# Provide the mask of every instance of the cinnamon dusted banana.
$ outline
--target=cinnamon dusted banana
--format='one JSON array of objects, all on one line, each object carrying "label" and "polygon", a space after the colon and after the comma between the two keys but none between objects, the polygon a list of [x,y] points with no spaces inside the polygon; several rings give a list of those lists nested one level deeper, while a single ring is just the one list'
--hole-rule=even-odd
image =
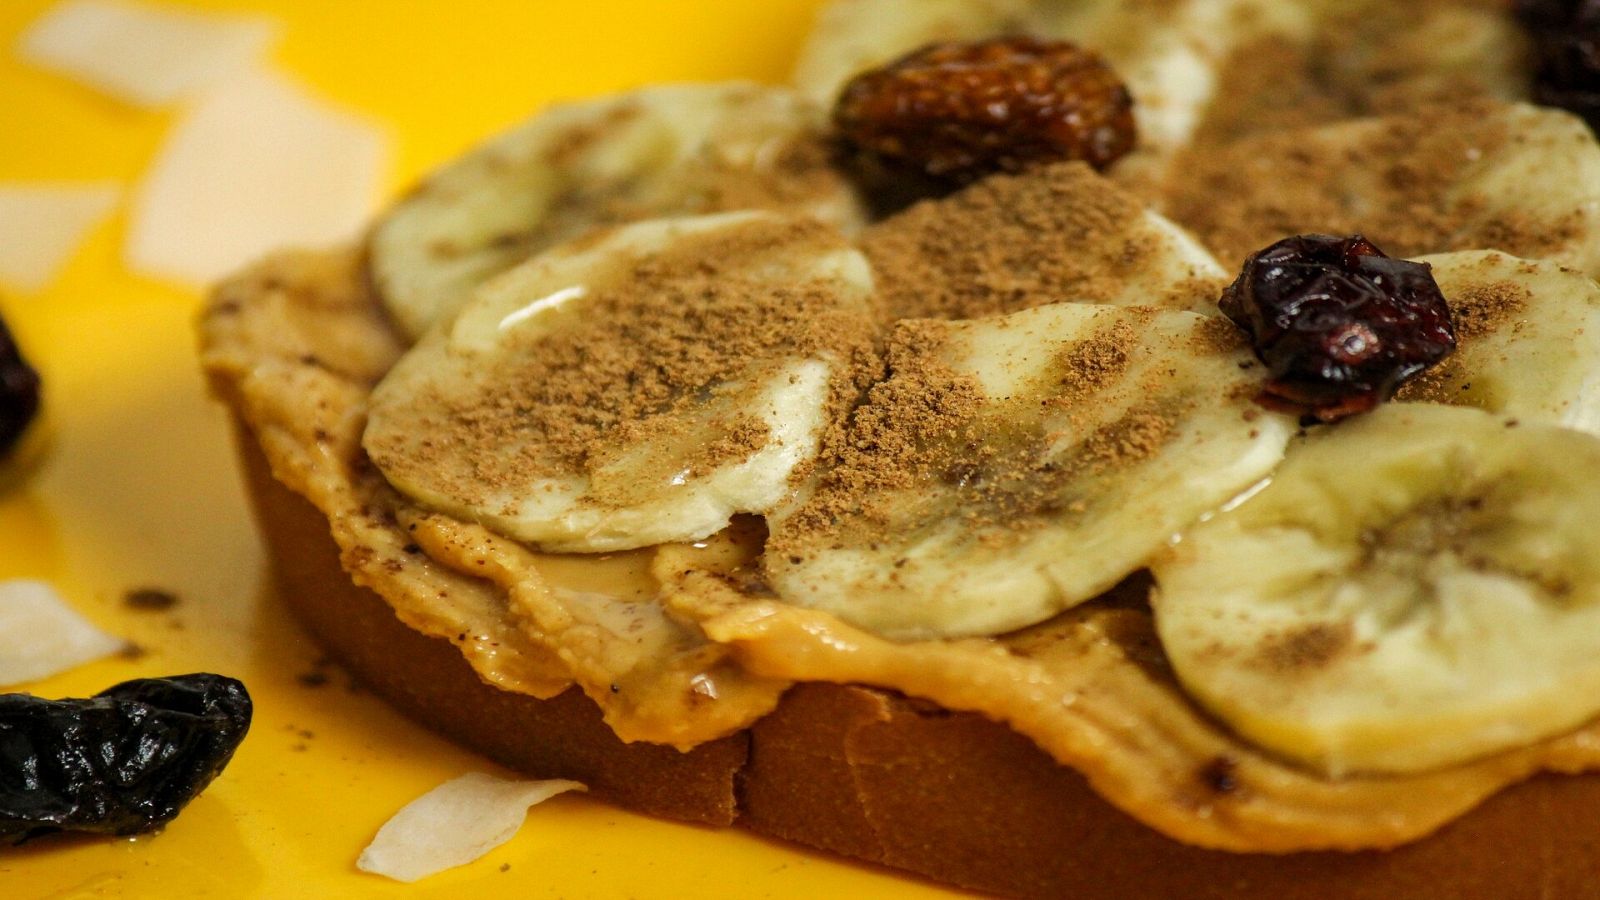
[{"label": "cinnamon dusted banana", "polygon": [[1225,320],[1185,312],[1064,303],[966,321],[906,320],[892,334],[888,376],[856,411],[830,467],[799,500],[772,513],[765,563],[768,580],[784,601],[826,611],[893,639],[914,639],[997,633],[1030,625],[1093,597],[1136,570],[1174,534],[1258,481],[1279,461],[1294,424],[1253,404],[1260,376],[1237,330]]},{"label": "cinnamon dusted banana", "polygon": [[860,223],[861,212],[851,186],[830,167],[821,111],[788,90],[738,82],[657,86],[605,98],[553,106],[523,125],[492,140],[434,174],[378,223],[371,240],[371,274],[389,313],[405,333],[416,339],[435,321],[453,314],[478,284],[547,248],[596,227],[655,217],[751,209],[769,209],[812,215],[847,230]]},{"label": "cinnamon dusted banana", "polygon": [[1458,344],[1453,354],[1399,391],[1398,399],[1474,407],[1531,422],[1559,425],[1600,435],[1600,286],[1590,277],[1550,262],[1526,260],[1491,251],[1467,251],[1418,258],[1429,265],[1451,308]]},{"label": "cinnamon dusted banana", "polygon": [[866,262],[834,229],[819,222],[758,212],[647,221],[558,247],[481,285],[453,322],[439,324],[403,357],[374,391],[363,446],[391,484],[423,505],[558,552],[602,552],[705,537],[724,528],[735,513],[763,513],[792,493],[791,478],[814,459],[831,407],[855,392],[851,362],[871,338],[871,275]]},{"label": "cinnamon dusted banana", "polygon": [[1172,178],[1156,208],[1189,229],[1226,264],[1289,234],[1359,232],[1399,257],[1471,249],[1496,249],[1527,258],[1551,260],[1594,275],[1600,272],[1600,144],[1582,120],[1562,111],[1520,104],[1483,100],[1418,107],[1398,114],[1269,133],[1243,139],[1199,157]]},{"label": "cinnamon dusted banana", "polygon": [[1242,504],[1192,529],[1154,564],[1156,623],[1167,656],[1188,693],[1248,740],[1336,776],[1351,772],[1414,772],[1447,766],[1563,733],[1600,714],[1600,535],[1592,525],[1600,510],[1600,438],[1561,428],[1523,424],[1476,410],[1394,403],[1315,434],[1293,450],[1266,487]]}]

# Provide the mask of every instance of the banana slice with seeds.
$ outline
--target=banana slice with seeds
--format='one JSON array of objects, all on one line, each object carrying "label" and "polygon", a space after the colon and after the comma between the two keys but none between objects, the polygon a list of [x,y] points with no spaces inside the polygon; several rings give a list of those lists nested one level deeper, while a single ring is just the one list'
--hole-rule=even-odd
[{"label": "banana slice with seeds", "polygon": [[706,537],[724,528],[734,514],[764,512],[792,493],[790,478],[814,458],[832,406],[856,392],[853,363],[871,343],[871,281],[867,263],[834,229],[819,222],[758,212],[648,221],[558,247],[484,284],[452,323],[439,325],[401,359],[374,391],[363,446],[390,483],[421,504],[558,552],[603,552]]},{"label": "banana slice with seeds", "polygon": [[1026,626],[1095,596],[1136,569],[1175,533],[1260,479],[1279,461],[1294,423],[1259,409],[1252,403],[1259,377],[1237,331],[1228,321],[1184,312],[1065,303],[968,321],[905,320],[897,325],[889,351],[890,376],[872,390],[815,486],[803,499],[772,514],[765,564],[769,582],[786,602],[822,610],[896,640],[992,634]]},{"label": "banana slice with seeds", "polygon": [[1475,410],[1426,405],[1392,405],[1316,434],[1294,449],[1266,487],[1240,506],[1194,528],[1152,565],[1158,587],[1153,600],[1162,645],[1185,689],[1246,739],[1337,776],[1351,771],[1412,772],[1444,767],[1562,733],[1600,714],[1600,537],[1591,524],[1600,511],[1600,439],[1554,427],[1523,425]]},{"label": "banana slice with seeds", "polygon": [[1433,267],[1433,273],[1451,307],[1458,341],[1456,352],[1399,391],[1397,399],[1474,407],[1531,422],[1549,424],[1600,434],[1600,285],[1581,273],[1547,262],[1525,260],[1490,251],[1466,251],[1419,258]]},{"label": "banana slice with seeds", "polygon": [[477,284],[550,246],[594,228],[661,216],[766,209],[812,215],[843,228],[854,229],[864,216],[852,188],[830,165],[822,112],[790,91],[744,83],[657,86],[608,98],[554,106],[515,130],[494,139],[433,175],[378,223],[371,240],[371,273],[389,313],[409,337],[418,338],[430,324],[453,313]]}]

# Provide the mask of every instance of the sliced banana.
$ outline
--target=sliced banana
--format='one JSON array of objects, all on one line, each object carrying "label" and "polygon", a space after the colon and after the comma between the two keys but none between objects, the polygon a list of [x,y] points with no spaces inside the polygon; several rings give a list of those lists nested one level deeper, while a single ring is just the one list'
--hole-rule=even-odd
[{"label": "sliced banana", "polygon": [[815,457],[829,407],[848,387],[850,357],[871,339],[871,275],[866,262],[834,229],[816,221],[749,212],[642,222],[554,249],[483,284],[452,323],[438,325],[401,359],[374,391],[363,446],[391,484],[425,506],[559,552],[601,552],[703,538],[725,527],[735,513],[766,511],[791,493],[790,476]]},{"label": "sliced banana", "polygon": [[[1419,3],[1395,3],[1390,0],[1285,0],[1281,6],[1302,16],[1298,26],[1282,18],[1275,27],[1236,44],[1219,66],[1216,88],[1191,141],[1198,154],[1248,135],[1328,123],[1342,119],[1405,111],[1424,103],[1492,96],[1509,102],[1529,98],[1528,42],[1505,4],[1467,0],[1431,0]],[[1183,161],[1174,163],[1182,178]]]},{"label": "sliced banana", "polygon": [[1457,351],[1399,391],[1398,399],[1474,407],[1531,422],[1550,424],[1600,434],[1600,285],[1585,275],[1549,262],[1524,260],[1491,251],[1466,251],[1420,258],[1433,267],[1433,273],[1451,307],[1458,343]]},{"label": "sliced banana", "polygon": [[1232,264],[1290,233],[1363,233],[1391,255],[1406,256],[1478,248],[1498,249],[1521,257],[1550,259],[1594,275],[1600,272],[1600,144],[1582,120],[1565,112],[1521,104],[1482,101],[1413,109],[1400,114],[1245,138],[1197,159],[1171,180],[1157,208],[1188,228],[1226,264]]},{"label": "sliced banana", "polygon": [[655,86],[603,99],[554,106],[520,127],[494,139],[433,175],[378,223],[371,240],[371,275],[391,316],[412,339],[420,336],[433,322],[454,312],[477,284],[548,247],[593,228],[660,216],[698,214],[754,208],[809,214],[846,229],[860,224],[862,213],[852,187],[830,167],[821,111],[787,90],[742,83]]},{"label": "sliced banana", "polygon": [[1278,461],[1294,427],[1291,420],[1259,410],[1252,402],[1260,375],[1230,322],[1183,312],[1059,303],[978,321],[901,321],[890,342],[890,374],[856,411],[839,455],[808,495],[768,517],[771,532],[765,558],[768,580],[784,601],[823,610],[895,640],[999,633],[1032,624],[1099,594],[1132,572],[1175,533],[1261,479]]},{"label": "sliced banana", "polygon": [[1350,772],[1414,772],[1448,766],[1565,732],[1600,713],[1600,534],[1592,525],[1600,510],[1600,439],[1548,426],[1523,425],[1476,410],[1426,405],[1392,405],[1316,434],[1294,449],[1266,488],[1238,507],[1196,527],[1154,564],[1156,621],[1164,649],[1186,690],[1241,735],[1265,748],[1338,775]]},{"label": "sliced banana", "polygon": [[1195,239],[1080,162],[1038,168],[1023,175],[993,175],[947,198],[924,201],[864,231],[860,246],[874,265],[883,313],[890,318],[970,318],[1066,301],[1123,306],[1143,305],[1213,314],[1230,276]]}]

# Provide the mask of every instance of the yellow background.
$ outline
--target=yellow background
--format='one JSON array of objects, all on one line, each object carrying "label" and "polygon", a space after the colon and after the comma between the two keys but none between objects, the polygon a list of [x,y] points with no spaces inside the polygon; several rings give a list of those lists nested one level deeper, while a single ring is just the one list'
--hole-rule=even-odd
[{"label": "yellow background", "polygon": [[[352,862],[380,824],[403,804],[451,776],[494,767],[429,735],[350,687],[342,672],[315,689],[296,678],[313,670],[317,654],[274,602],[231,457],[222,411],[206,398],[195,366],[192,329],[199,294],[131,275],[119,264],[126,219],[120,214],[94,233],[58,281],[42,294],[0,296],[0,306],[46,383],[47,425],[8,472],[0,497],[0,577],[45,577],[97,623],[146,649],[143,658],[107,660],[25,688],[45,696],[85,695],[128,678],[210,669],[243,678],[257,701],[253,730],[227,772],[160,837],[51,840],[0,852],[0,896],[13,900],[35,897],[698,897],[941,896],[934,887],[751,837],[644,819],[574,796],[536,808],[515,840],[473,864],[407,887],[356,872]],[[651,82],[745,76],[781,81],[818,3],[812,0],[215,0],[190,7],[271,12],[286,25],[273,61],[330,100],[388,124],[397,143],[386,186],[396,192],[430,167],[556,98],[585,96]],[[21,29],[50,5],[46,0],[0,0],[0,181],[111,179],[132,187],[157,152],[173,113],[138,111],[15,61],[10,52]],[[121,605],[123,591],[146,585],[175,591],[182,603],[168,613],[132,612]]]}]

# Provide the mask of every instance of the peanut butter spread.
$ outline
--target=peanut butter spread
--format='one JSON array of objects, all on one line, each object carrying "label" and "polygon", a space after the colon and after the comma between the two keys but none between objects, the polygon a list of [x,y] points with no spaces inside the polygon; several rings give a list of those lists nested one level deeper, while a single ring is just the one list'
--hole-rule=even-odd
[{"label": "peanut butter spread", "polygon": [[[759,523],[740,519],[730,531],[703,542],[580,558],[539,553],[478,526],[422,510],[389,487],[366,457],[359,443],[372,387],[405,349],[368,292],[357,253],[278,256],[222,286],[203,323],[205,363],[217,388],[266,452],[277,477],[325,512],[351,578],[383,595],[408,626],[454,643],[487,682],[504,689],[546,698],[575,685],[593,699],[620,737],[689,747],[747,726],[773,708],[786,686],[801,680],[879,686],[1005,722],[1063,763],[1080,770],[1111,803],[1177,839],[1207,847],[1256,852],[1386,847],[1427,835],[1501,788],[1540,771],[1577,772],[1600,767],[1600,727],[1441,770],[1409,776],[1326,778],[1271,757],[1234,737],[1196,707],[1174,680],[1155,639],[1140,579],[1030,629],[990,638],[890,642],[821,613],[786,605],[767,594],[755,565],[764,535]],[[1089,348],[1076,348],[1086,376],[1116,361]],[[1230,773],[1224,784],[1205,775],[1221,766]],[[1119,452],[1137,452],[1144,439],[1130,439]]]}]

